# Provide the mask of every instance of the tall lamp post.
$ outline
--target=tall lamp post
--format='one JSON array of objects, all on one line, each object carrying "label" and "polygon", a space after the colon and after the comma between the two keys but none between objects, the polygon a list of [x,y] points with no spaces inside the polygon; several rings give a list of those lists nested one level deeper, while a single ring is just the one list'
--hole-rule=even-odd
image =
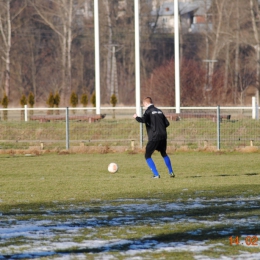
[{"label": "tall lamp post", "polygon": [[96,104],[96,114],[100,114],[100,51],[99,32],[99,9],[98,0],[94,0],[94,19],[95,43],[95,86]]},{"label": "tall lamp post", "polygon": [[140,43],[139,24],[139,0],[135,0],[134,4],[135,16],[135,80],[136,104],[136,114],[140,114],[141,108],[140,88]]},{"label": "tall lamp post", "polygon": [[179,15],[178,0],[174,0],[174,28],[175,54],[175,101],[176,113],[180,113],[180,67],[179,40]]}]

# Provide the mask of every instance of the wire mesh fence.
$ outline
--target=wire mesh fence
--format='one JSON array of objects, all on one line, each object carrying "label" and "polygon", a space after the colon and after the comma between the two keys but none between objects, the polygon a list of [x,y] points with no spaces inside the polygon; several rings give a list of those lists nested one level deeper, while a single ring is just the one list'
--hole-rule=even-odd
[{"label": "wire mesh fence", "polygon": [[[168,131],[169,135],[169,139],[172,145],[178,146],[183,145],[192,148],[198,148],[211,146],[218,147],[218,139],[220,142],[219,147],[223,149],[234,149],[239,147],[252,146],[256,146],[260,147],[260,122],[256,119],[252,119],[252,109],[248,108],[220,108],[220,115],[217,114],[217,108],[209,108],[205,109],[185,109],[183,113],[175,119],[176,121],[172,123]],[[219,130],[218,127],[218,121],[219,123]]]},{"label": "wire mesh fence", "polygon": [[[48,109],[44,108],[26,109],[0,109],[0,149],[28,149],[32,148],[47,149],[66,149],[70,146],[131,146],[134,142],[136,147],[143,147],[147,141],[147,137],[145,127],[135,121],[132,116],[135,112],[135,107],[103,107],[101,110],[101,115],[96,115],[94,108],[64,108]],[[253,146],[260,147],[260,120],[252,118],[252,107],[224,108],[220,108],[220,114],[218,115],[216,107],[200,108],[181,108],[181,114],[175,114],[175,108],[167,107],[161,108],[171,123],[168,129],[168,145],[177,148],[184,146],[193,149],[209,147],[211,146],[223,149],[234,149],[238,147]]]}]

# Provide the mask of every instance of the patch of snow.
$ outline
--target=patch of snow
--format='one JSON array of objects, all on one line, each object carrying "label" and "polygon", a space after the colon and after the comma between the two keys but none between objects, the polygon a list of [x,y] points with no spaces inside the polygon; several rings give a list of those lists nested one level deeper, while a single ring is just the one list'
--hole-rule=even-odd
[{"label": "patch of snow", "polygon": [[[259,225],[259,216],[250,216],[247,218],[229,218],[224,214],[220,214],[218,220],[208,220],[200,219],[196,216],[187,216],[186,211],[192,209],[204,209],[213,205],[219,207],[226,206],[239,207],[247,205],[250,208],[259,207],[259,203],[260,197],[256,197],[244,198],[240,197],[221,199],[215,198],[211,200],[204,198],[189,199],[186,203],[179,199],[174,202],[166,203],[158,200],[130,199],[126,200],[120,199],[111,202],[99,201],[99,206],[91,207],[92,206],[84,207],[86,205],[76,206],[71,204],[67,207],[57,205],[58,211],[47,211],[42,208],[42,216],[47,220],[37,220],[37,215],[33,219],[25,220],[18,220],[23,214],[20,209],[10,210],[11,214],[4,214],[0,213],[1,217],[0,226],[0,260],[4,259],[3,254],[8,255],[10,259],[17,258],[21,258],[51,257],[59,260],[82,259],[87,259],[85,254],[56,254],[57,250],[69,250],[73,248],[93,250],[97,259],[108,260],[117,259],[108,252],[117,252],[126,259],[141,259],[138,254],[146,254],[166,252],[193,252],[195,260],[214,260],[214,258],[209,258],[200,253],[206,250],[213,249],[217,247],[224,247],[215,249],[224,253],[225,244],[209,244],[209,241],[194,241],[194,240],[175,242],[158,242],[152,235],[143,237],[139,239],[119,239],[115,238],[116,233],[113,233],[113,227],[120,227],[126,234],[137,233],[129,228],[133,227],[137,228],[146,225],[151,225],[152,229],[160,229],[166,224],[172,226],[185,223],[191,223],[200,227],[186,233],[196,237],[200,235],[203,231],[202,225],[209,227],[220,225],[227,226],[220,231],[213,229],[206,234],[217,233],[223,237],[227,237],[234,234],[234,229],[238,227],[243,227],[247,226],[249,230]],[[260,259],[260,253],[251,254],[247,252],[242,252],[237,256],[227,257],[221,256],[220,260],[239,259],[237,260],[254,259]],[[97,239],[96,237],[101,227],[111,227],[110,232],[103,234],[108,238],[107,240]],[[75,242],[77,237],[84,235],[85,240],[80,242]],[[12,239],[19,239],[19,245],[13,246]],[[66,220],[60,220],[59,214],[66,214]],[[248,236],[245,235],[240,238],[240,243]],[[153,212],[160,213],[153,218]],[[258,247],[260,246],[259,239],[258,240]],[[96,210],[100,214],[95,214]],[[124,250],[120,251],[123,246]]]}]

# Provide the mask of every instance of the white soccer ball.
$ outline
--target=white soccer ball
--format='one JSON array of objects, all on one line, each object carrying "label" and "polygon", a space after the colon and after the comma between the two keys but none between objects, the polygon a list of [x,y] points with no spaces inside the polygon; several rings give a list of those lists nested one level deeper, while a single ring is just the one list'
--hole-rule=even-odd
[{"label": "white soccer ball", "polygon": [[111,173],[116,173],[118,170],[118,165],[117,164],[112,162],[112,164],[111,162],[108,166],[108,171]]}]

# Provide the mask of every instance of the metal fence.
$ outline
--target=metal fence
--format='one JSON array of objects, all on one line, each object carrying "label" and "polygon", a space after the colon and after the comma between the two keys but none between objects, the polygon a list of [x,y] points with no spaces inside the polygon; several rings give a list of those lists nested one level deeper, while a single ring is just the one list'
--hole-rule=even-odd
[{"label": "metal fence", "polygon": [[[136,123],[132,116],[135,112],[135,107],[101,107],[101,115],[95,115],[95,108],[58,108],[54,109],[46,108],[40,108],[0,109],[0,150],[13,149],[28,149],[32,148],[47,149],[68,149],[75,146],[130,146],[134,143],[136,147],[143,147],[147,141],[144,125]],[[259,109],[248,107],[181,107],[181,114],[175,114],[175,107],[161,107],[161,108],[171,123],[168,129],[168,145],[175,148],[184,147],[195,149],[212,146],[221,149],[234,149],[238,147],[253,146],[260,147],[260,122],[258,118]]]}]

